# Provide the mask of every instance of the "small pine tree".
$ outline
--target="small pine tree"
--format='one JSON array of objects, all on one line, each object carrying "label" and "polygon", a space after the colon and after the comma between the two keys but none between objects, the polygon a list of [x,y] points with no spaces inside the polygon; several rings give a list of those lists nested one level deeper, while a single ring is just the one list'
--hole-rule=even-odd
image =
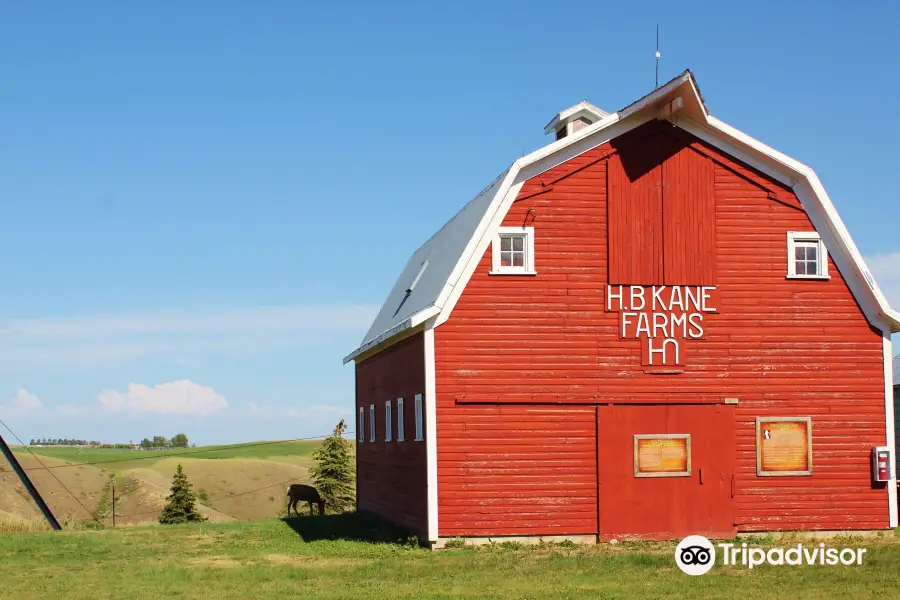
[{"label": "small pine tree", "polygon": [[343,436],[346,426],[343,418],[335,428],[332,435],[325,439],[323,445],[314,452],[312,456],[316,465],[309,471],[314,484],[326,504],[326,508],[334,512],[342,512],[353,506],[355,493],[354,480],[354,465],[351,453],[351,445]]},{"label": "small pine tree", "polygon": [[171,488],[171,492],[159,518],[159,524],[174,524],[190,522],[200,522],[208,520],[197,511],[195,504],[196,498],[182,469],[182,465],[178,464]]}]

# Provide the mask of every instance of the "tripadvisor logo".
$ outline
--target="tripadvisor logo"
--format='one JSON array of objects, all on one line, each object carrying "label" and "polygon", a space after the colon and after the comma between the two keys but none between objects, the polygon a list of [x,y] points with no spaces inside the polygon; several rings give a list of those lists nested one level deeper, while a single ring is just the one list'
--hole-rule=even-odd
[{"label": "tripadvisor logo", "polygon": [[715,562],[715,549],[710,541],[705,537],[698,535],[686,536],[678,545],[675,554],[675,560],[678,567],[687,574],[693,576],[705,574],[711,569]]},{"label": "tripadvisor logo", "polygon": [[[826,547],[824,543],[807,547],[801,543],[789,548],[777,547],[766,549],[759,547],[752,547],[747,544],[720,543],[716,545],[721,551],[721,564],[728,566],[744,566],[750,569],[764,564],[776,566],[825,565],[829,566],[842,565],[861,565],[867,548],[836,548]],[[691,535],[680,541],[675,552],[675,563],[685,573],[693,576],[706,574],[716,562],[716,548],[707,538],[697,535]]]}]

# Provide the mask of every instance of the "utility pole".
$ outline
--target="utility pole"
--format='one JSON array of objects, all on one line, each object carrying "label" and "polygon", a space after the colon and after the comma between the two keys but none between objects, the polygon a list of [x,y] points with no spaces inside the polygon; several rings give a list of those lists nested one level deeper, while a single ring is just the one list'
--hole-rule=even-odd
[{"label": "utility pole", "polygon": [[58,531],[62,529],[59,523],[48,506],[43,499],[3,438],[0,434],[0,450],[8,461],[24,486],[41,511],[43,515],[53,530]]},{"label": "utility pole", "polygon": [[112,525],[114,529],[116,525],[116,503],[115,486],[113,482],[112,487]]}]

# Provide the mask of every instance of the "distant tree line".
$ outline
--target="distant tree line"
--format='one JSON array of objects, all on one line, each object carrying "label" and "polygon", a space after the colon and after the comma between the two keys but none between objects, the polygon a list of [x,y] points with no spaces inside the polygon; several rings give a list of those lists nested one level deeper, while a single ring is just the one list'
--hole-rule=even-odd
[{"label": "distant tree line", "polygon": [[[42,438],[38,439],[30,439],[30,445],[51,446],[98,446],[102,443],[98,441],[92,441],[77,439],[53,438]],[[129,447],[129,444],[119,444],[122,446]]]},{"label": "distant tree line", "polygon": [[[36,438],[30,440],[30,446],[90,446],[108,448],[125,449],[129,449],[137,447],[133,442],[125,443],[103,443],[99,441],[61,438]],[[147,449],[189,448],[189,441],[187,435],[183,433],[178,433],[169,440],[164,436],[155,436],[151,439],[145,438],[140,442],[139,448]]]},{"label": "distant tree line", "polygon": [[141,441],[140,446],[143,449],[188,448],[189,446],[189,440],[185,433],[178,433],[170,439],[168,439],[164,436],[155,436],[151,439],[145,438]]}]

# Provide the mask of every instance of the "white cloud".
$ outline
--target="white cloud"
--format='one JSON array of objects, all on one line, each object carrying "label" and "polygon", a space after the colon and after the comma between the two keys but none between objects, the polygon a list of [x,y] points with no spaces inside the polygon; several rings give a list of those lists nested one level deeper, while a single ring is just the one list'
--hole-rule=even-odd
[{"label": "white cloud", "polygon": [[0,370],[9,372],[32,367],[49,368],[60,366],[79,369],[101,364],[154,355],[171,357],[183,364],[193,362],[199,354],[245,355],[249,353],[332,343],[342,334],[348,336],[348,346],[355,342],[357,334],[366,330],[379,308],[372,305],[297,305],[206,311],[149,313],[125,315],[25,318],[9,319],[0,324]]},{"label": "white cloud", "polygon": [[873,255],[865,258],[866,263],[872,272],[878,285],[889,301],[892,307],[896,309],[900,309],[900,252],[892,252],[890,253]]},{"label": "white cloud", "polygon": [[128,315],[10,319],[0,333],[3,337],[33,340],[75,340],[158,334],[258,334],[263,332],[356,330],[368,328],[379,307],[372,305],[339,305],[331,306],[301,305],[262,307],[219,311],[165,312]]},{"label": "white cloud", "polygon": [[18,416],[37,411],[43,410],[44,406],[37,396],[23,388],[19,388],[11,400],[4,404],[0,404],[0,414],[7,416]]},{"label": "white cloud", "polygon": [[272,407],[274,406],[259,405],[253,402],[249,402],[245,409],[237,409],[229,412],[235,416],[249,416],[265,418],[314,419],[335,417],[336,418],[347,417],[351,411],[349,407],[323,404],[304,407],[299,409],[282,406]]},{"label": "white cloud", "polygon": [[141,384],[129,384],[127,392],[104,390],[100,392],[98,399],[103,408],[112,412],[121,412],[171,414],[187,416],[208,416],[226,409],[228,405],[226,399],[209,387],[202,386],[188,380],[182,380],[156,385],[152,387]]}]

